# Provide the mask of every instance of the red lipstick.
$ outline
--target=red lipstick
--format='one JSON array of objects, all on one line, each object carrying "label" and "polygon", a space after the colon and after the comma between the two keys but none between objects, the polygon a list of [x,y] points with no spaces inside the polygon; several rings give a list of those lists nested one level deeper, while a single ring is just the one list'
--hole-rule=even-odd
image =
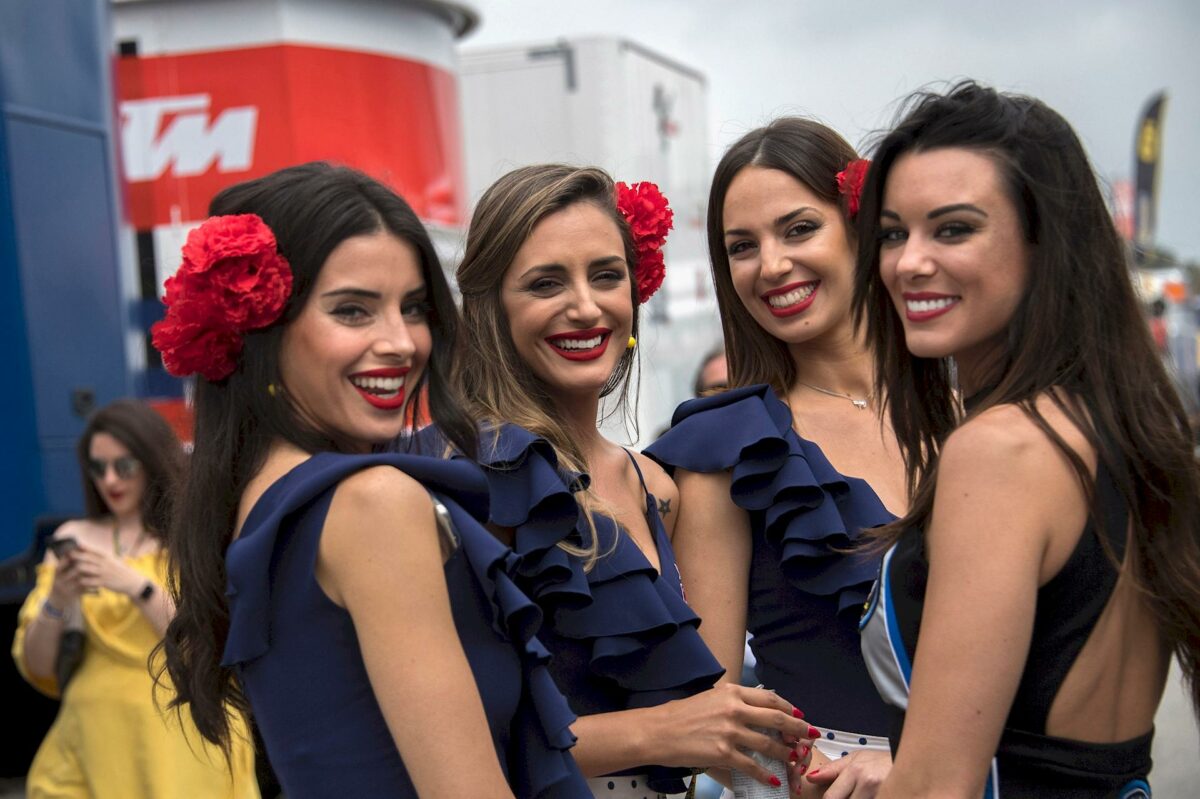
[{"label": "red lipstick", "polygon": [[[955,307],[962,298],[958,296],[931,292],[903,292],[902,296],[905,303],[905,315],[907,320],[914,322],[924,322],[943,315]],[[950,302],[919,310],[913,308],[909,303],[924,302],[934,302],[940,300],[950,300]]]},{"label": "red lipstick", "polygon": [[[350,376],[351,384],[366,401],[374,407],[383,410],[398,410],[404,406],[406,394],[403,380],[410,371],[408,366],[398,368],[386,368],[367,370],[355,373]],[[366,379],[366,378],[389,379],[400,379],[401,383],[394,396],[383,396],[355,383],[354,379]],[[378,387],[373,391],[380,391]]]},{"label": "red lipstick", "polygon": [[[787,317],[801,313],[808,309],[815,299],[821,281],[800,281],[767,292],[761,295],[762,301],[766,304],[769,311],[776,317]],[[770,298],[785,295],[798,290],[802,290],[811,286],[811,292],[805,297],[793,305],[778,307],[771,305]]]},{"label": "red lipstick", "polygon": [[[576,361],[588,361],[597,359],[604,354],[611,338],[612,329],[604,328],[595,328],[587,330],[570,331],[545,337],[545,341],[550,345],[552,350],[566,359]],[[600,336],[600,343],[588,349],[562,347],[562,342],[573,342],[586,341]]]}]

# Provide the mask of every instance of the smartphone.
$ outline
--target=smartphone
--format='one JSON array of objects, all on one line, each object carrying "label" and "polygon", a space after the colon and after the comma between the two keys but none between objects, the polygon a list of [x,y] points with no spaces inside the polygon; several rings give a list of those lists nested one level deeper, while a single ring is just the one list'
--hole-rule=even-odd
[{"label": "smartphone", "polygon": [[73,537],[67,536],[65,537],[50,539],[47,544],[48,548],[52,550],[57,558],[61,559],[69,552],[78,547],[77,540]]}]

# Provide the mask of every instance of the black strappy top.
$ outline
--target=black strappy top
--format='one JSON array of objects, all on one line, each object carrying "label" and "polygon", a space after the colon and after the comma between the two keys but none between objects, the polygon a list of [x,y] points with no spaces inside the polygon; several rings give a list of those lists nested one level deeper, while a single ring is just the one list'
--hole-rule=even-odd
[{"label": "black strappy top", "polygon": [[[1150,795],[1145,780],[1151,767],[1150,748],[1152,733],[1116,744],[1098,744],[1046,736],[1046,719],[1055,697],[1096,625],[1117,584],[1119,573],[1105,549],[1105,542],[1119,561],[1124,561],[1129,513],[1127,504],[1107,467],[1100,463],[1095,479],[1096,513],[1084,529],[1075,548],[1060,572],[1039,589],[1030,650],[992,767],[985,797],[1016,796],[1099,797]],[[863,652],[876,687],[895,712],[891,739],[894,750],[901,741],[913,660],[919,641],[921,619],[929,572],[923,534],[912,530],[887,552],[861,624]]]}]

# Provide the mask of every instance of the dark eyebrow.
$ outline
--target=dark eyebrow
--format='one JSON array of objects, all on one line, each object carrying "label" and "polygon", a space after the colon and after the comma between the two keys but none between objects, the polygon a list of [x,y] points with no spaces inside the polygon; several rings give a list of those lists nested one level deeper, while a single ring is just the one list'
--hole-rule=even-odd
[{"label": "dark eyebrow", "polygon": [[887,209],[880,210],[880,216],[895,220],[896,221],[900,221],[900,217],[898,213]]},{"label": "dark eyebrow", "polygon": [[425,285],[422,285],[409,291],[404,295],[405,299],[411,298],[420,295],[426,294],[427,288]]},{"label": "dark eyebrow", "polygon": [[520,278],[523,279],[535,274],[560,274],[566,272],[566,266],[556,263],[548,263],[546,264],[541,264],[531,267],[521,274]]},{"label": "dark eyebrow", "polygon": [[343,288],[327,292],[321,295],[323,297],[348,296],[352,296],[373,299],[381,299],[383,295],[378,292],[357,288]]},{"label": "dark eyebrow", "polygon": [[[815,211],[816,209],[810,206],[802,206],[775,219],[772,223],[774,227],[782,227],[802,213],[810,210]],[[737,235],[751,235],[750,231],[742,229],[727,229],[724,234],[725,237]]]},{"label": "dark eyebrow", "polygon": [[[520,279],[525,279],[532,275],[539,274],[561,274],[567,271],[566,266],[558,263],[548,263],[534,266],[523,272]],[[603,266],[607,266],[615,264],[625,264],[625,259],[621,256],[613,255],[595,259],[588,264],[589,269]]]},{"label": "dark eyebrow", "polygon": [[946,214],[963,211],[977,214],[987,218],[988,214],[977,206],[969,203],[958,203],[940,207],[933,210],[926,215],[929,220]]}]

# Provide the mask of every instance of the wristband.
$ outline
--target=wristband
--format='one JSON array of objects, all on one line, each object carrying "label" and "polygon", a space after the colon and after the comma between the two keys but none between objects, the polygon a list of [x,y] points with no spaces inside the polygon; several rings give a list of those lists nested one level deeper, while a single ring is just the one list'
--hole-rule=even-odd
[{"label": "wristband", "polygon": [[45,615],[56,620],[61,620],[65,619],[65,611],[56,608],[47,600],[42,603],[42,610]]}]

